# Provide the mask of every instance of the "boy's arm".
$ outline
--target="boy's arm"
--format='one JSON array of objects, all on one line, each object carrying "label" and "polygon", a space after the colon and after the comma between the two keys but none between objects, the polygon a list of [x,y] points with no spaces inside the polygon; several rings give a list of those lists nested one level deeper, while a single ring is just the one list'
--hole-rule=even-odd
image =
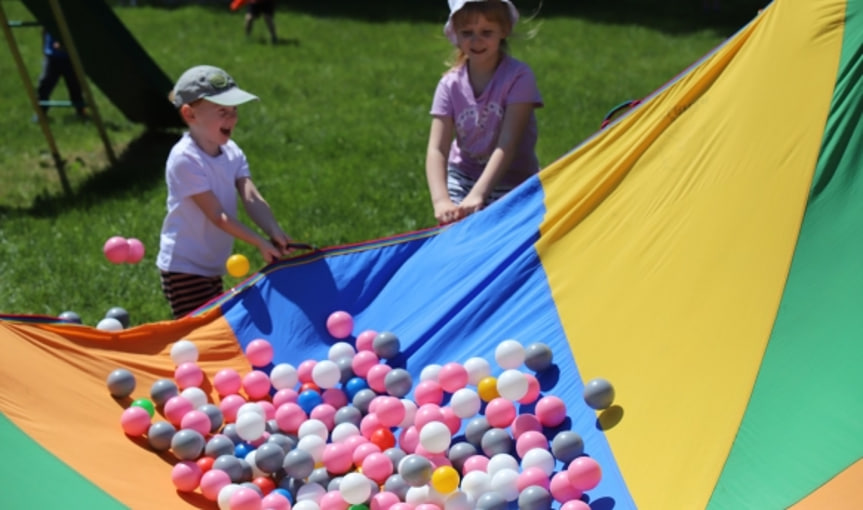
[{"label": "boy's arm", "polygon": [[236,184],[237,189],[242,202],[247,213],[254,223],[264,231],[270,238],[273,243],[284,249],[290,241],[290,237],[286,235],[278,223],[269,205],[263,197],[249,176],[237,179]]},{"label": "boy's arm", "polygon": [[280,254],[269,241],[236,219],[231,217],[224,211],[215,195],[209,190],[190,197],[211,222],[234,237],[254,246],[260,251],[268,263],[278,258]]}]

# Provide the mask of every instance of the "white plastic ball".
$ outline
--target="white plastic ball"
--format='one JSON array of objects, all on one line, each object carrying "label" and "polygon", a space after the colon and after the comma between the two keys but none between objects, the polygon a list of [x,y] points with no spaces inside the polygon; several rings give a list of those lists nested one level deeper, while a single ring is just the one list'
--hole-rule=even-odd
[{"label": "white plastic ball", "polygon": [[507,369],[500,374],[497,378],[497,389],[500,396],[510,401],[515,402],[524,397],[528,393],[529,382],[525,374],[519,370],[513,369]]},{"label": "white plastic ball", "polygon": [[188,387],[181,391],[179,395],[190,401],[195,409],[197,409],[204,405],[208,403],[208,396],[201,388],[197,387]]},{"label": "white plastic ball", "polygon": [[236,414],[237,418],[245,414],[249,413],[253,413],[259,416],[264,419],[266,419],[266,412],[262,406],[255,402],[246,402],[240,406],[237,410]]},{"label": "white plastic ball", "polygon": [[490,364],[486,359],[478,357],[471,357],[463,365],[468,373],[468,383],[472,385],[476,386],[480,380],[491,375],[491,368]]},{"label": "white plastic ball", "polygon": [[491,477],[485,472],[477,470],[478,471],[471,471],[462,477],[461,486],[461,490],[463,491],[475,500],[479,498],[483,493],[488,492],[491,488]]},{"label": "white plastic ball", "polygon": [[277,390],[286,389],[292,389],[297,385],[299,378],[297,369],[292,365],[288,363],[279,363],[273,367],[270,373],[270,378],[272,386]]},{"label": "white plastic ball", "polygon": [[334,442],[342,442],[352,436],[359,436],[361,433],[358,427],[352,423],[348,422],[343,422],[335,426],[330,434],[330,439]]},{"label": "white plastic ball", "polygon": [[[296,498],[298,503],[300,502],[309,501],[315,503],[315,507],[317,508],[317,504],[327,491],[324,487],[317,483],[306,483],[301,486],[297,492]],[[292,508],[297,509],[296,505]]]},{"label": "white plastic ball", "polygon": [[523,364],[525,356],[525,350],[523,345],[516,340],[508,339],[499,343],[495,350],[494,355],[496,361],[499,366],[504,369],[514,369],[519,367]]},{"label": "white plastic ball", "polygon": [[532,467],[540,468],[549,477],[553,474],[556,460],[551,452],[545,449],[539,448],[532,448],[526,452],[521,461],[521,467],[522,471]]},{"label": "white plastic ball", "polygon": [[368,500],[371,494],[371,486],[368,479],[365,475],[358,473],[349,473],[343,477],[339,485],[339,491],[342,499],[351,504],[360,504]]},{"label": "white plastic ball", "polygon": [[247,412],[241,415],[238,415],[235,424],[235,429],[238,435],[241,438],[247,441],[255,441],[261,438],[265,430],[266,421],[263,417],[253,412]]},{"label": "white plastic ball", "polygon": [[480,397],[473,389],[467,388],[461,388],[451,395],[450,406],[458,418],[467,419],[474,417],[480,411],[482,402]]},{"label": "white plastic ball", "polygon": [[170,356],[176,367],[183,363],[190,362],[194,363],[198,361],[199,356],[199,352],[196,345],[192,342],[186,339],[181,339],[174,343],[175,344],[171,347]]},{"label": "white plastic ball", "polygon": [[431,421],[423,426],[420,431],[419,440],[420,445],[428,451],[437,454],[442,453],[449,448],[451,441],[451,432],[445,423],[437,421]]},{"label": "white plastic ball", "polygon": [[326,389],[332,388],[339,384],[341,377],[341,371],[336,363],[330,360],[321,360],[316,363],[312,370],[312,381],[321,388]]},{"label": "white plastic ball", "polygon": [[422,369],[420,373],[420,382],[424,381],[429,380],[437,381],[439,373],[442,367],[441,365],[437,364],[429,364]]},{"label": "white plastic ball", "polygon": [[225,486],[218,492],[217,501],[218,506],[220,510],[230,510],[230,505],[229,503],[231,496],[242,487],[238,484],[232,483]]},{"label": "white plastic ball", "polygon": [[300,439],[312,435],[317,436],[324,440],[328,439],[329,431],[326,425],[323,421],[316,419],[306,419],[300,426],[298,430],[298,436]]},{"label": "white plastic ball", "polygon": [[502,496],[509,502],[515,501],[519,495],[517,484],[517,480],[519,475],[518,471],[508,468],[497,471],[491,478],[490,484],[491,490],[498,493]]},{"label": "white plastic ball", "polygon": [[424,485],[417,487],[410,487],[405,494],[405,502],[415,507],[421,504],[431,502],[431,497],[430,493],[431,489],[429,485]]},{"label": "white plastic ball", "polygon": [[328,359],[334,362],[344,358],[352,358],[355,356],[356,352],[354,348],[350,343],[344,342],[337,342],[331,346],[328,351]]},{"label": "white plastic ball", "polygon": [[102,331],[115,332],[120,331],[124,329],[121,322],[115,318],[107,317],[100,320],[97,324],[97,329]]},{"label": "white plastic ball", "polygon": [[509,454],[503,453],[499,453],[494,455],[490,458],[486,468],[486,472],[493,477],[499,470],[509,469],[515,471],[519,471],[519,463],[517,459]]},{"label": "white plastic ball", "polygon": [[311,455],[316,464],[321,463],[323,458],[323,454],[326,444],[325,440],[316,435],[309,435],[298,440],[296,448],[305,451]]},{"label": "white plastic ball", "polygon": [[319,506],[316,501],[308,500],[301,500],[291,507],[294,510],[321,510]]},{"label": "white plastic ball", "polygon": [[445,497],[444,504],[444,510],[473,510],[475,507],[475,502],[471,497],[461,490],[456,490]]}]

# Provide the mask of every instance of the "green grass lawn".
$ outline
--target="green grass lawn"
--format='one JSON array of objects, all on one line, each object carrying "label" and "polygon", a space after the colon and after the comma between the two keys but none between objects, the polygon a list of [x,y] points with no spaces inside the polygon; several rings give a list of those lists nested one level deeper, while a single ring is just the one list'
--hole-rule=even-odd
[{"label": "green grass lawn", "polygon": [[[188,66],[206,63],[226,68],[243,88],[259,95],[263,101],[242,106],[234,138],[247,154],[254,178],[287,232],[297,239],[322,246],[357,242],[428,227],[434,223],[425,185],[424,164],[431,97],[451,47],[440,32],[447,13],[444,0],[414,2],[320,2],[282,1],[276,19],[282,44],[267,45],[263,23],[259,22],[250,41],[242,33],[242,13],[231,13],[223,2],[171,8],[154,7],[116,8],[118,16],[172,81]],[[94,88],[97,106],[108,127],[108,135],[120,161],[110,166],[95,126],[77,121],[71,111],[51,110],[52,126],[74,192],[65,195],[39,125],[31,122],[32,110],[8,49],[0,54],[0,137],[0,283],[0,314],[55,314],[74,309],[89,324],[95,324],[113,305],[128,309],[135,324],[170,318],[154,263],[165,200],[164,160],[178,133],[145,133],[142,127],[129,122]],[[593,5],[566,0],[544,6],[535,17],[519,26],[523,37],[512,39],[513,55],[529,63],[537,76],[546,107],[537,112],[540,131],[538,153],[543,167],[563,155],[596,130],[605,112],[621,101],[648,95],[720,43],[757,12],[751,1],[725,2],[721,13],[703,13],[698,2],[621,0]],[[141,238],[148,250],[140,265],[112,266],[101,254],[102,243],[113,235]],[[38,75],[41,60],[39,28],[19,28],[14,33],[33,81]],[[3,8],[12,20],[33,19],[21,3],[3,0]],[[235,251],[248,255],[256,269],[263,264],[255,250],[238,242]],[[536,2],[518,2],[525,14],[535,13]],[[61,83],[51,99],[67,97]]]}]

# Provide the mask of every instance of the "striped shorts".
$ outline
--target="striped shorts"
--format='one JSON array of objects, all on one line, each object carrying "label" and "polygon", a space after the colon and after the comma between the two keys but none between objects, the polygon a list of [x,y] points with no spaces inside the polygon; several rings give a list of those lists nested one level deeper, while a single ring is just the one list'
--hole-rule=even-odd
[{"label": "striped shorts", "polygon": [[191,274],[161,271],[161,288],[171,307],[174,318],[178,319],[193,311],[223,293],[223,284],[221,276],[209,277]]},{"label": "striped shorts", "polygon": [[[457,205],[465,198],[476,183],[476,179],[470,177],[453,167],[449,167],[447,173],[447,185],[450,199]],[[502,185],[497,185],[485,202],[486,206],[497,200],[512,190],[514,186]]]}]

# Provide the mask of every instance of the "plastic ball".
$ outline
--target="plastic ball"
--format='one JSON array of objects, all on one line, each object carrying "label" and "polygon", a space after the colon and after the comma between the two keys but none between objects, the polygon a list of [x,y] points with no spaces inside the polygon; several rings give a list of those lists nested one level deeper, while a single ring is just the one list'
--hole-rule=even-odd
[{"label": "plastic ball", "polygon": [[476,416],[467,422],[464,433],[466,440],[475,446],[480,446],[483,434],[491,428],[487,420],[484,416]]},{"label": "plastic ball", "polygon": [[394,368],[386,373],[384,379],[384,386],[387,393],[392,396],[401,398],[409,393],[413,385],[413,381],[412,377],[408,371],[402,368]]},{"label": "plastic ball", "polygon": [[237,278],[245,276],[250,271],[250,264],[248,259],[243,254],[233,254],[226,260],[226,270],[231,276]]},{"label": "plastic ball", "polygon": [[394,396],[383,396],[375,398],[379,401],[375,411],[378,416],[380,423],[387,427],[394,427],[399,425],[404,418],[406,413],[402,400]]},{"label": "plastic ball", "polygon": [[224,471],[216,469],[211,469],[202,474],[199,484],[202,494],[208,501],[215,501],[218,497],[219,491],[223,488],[231,483],[230,476]]},{"label": "plastic ball", "polygon": [[527,487],[519,494],[518,501],[518,506],[520,510],[546,510],[550,508],[553,499],[547,487],[532,485]]},{"label": "plastic ball", "polygon": [[263,434],[265,430],[265,419],[261,416],[253,412],[249,412],[238,416],[236,422],[236,429],[237,433],[243,440],[250,441],[254,441],[260,438]]},{"label": "plastic ball", "polygon": [[364,330],[356,337],[355,344],[357,352],[366,351],[372,351],[374,338],[377,336],[378,332],[374,330]]},{"label": "plastic ball", "polygon": [[491,428],[482,435],[481,444],[481,450],[485,455],[490,457],[496,454],[503,453],[508,453],[512,450],[513,442],[511,437],[506,430],[499,428]]},{"label": "plastic ball", "polygon": [[441,453],[445,451],[449,448],[451,441],[451,434],[449,428],[443,423],[439,421],[434,421],[424,425],[420,431],[420,444],[428,451],[432,453]]},{"label": "plastic ball", "polygon": [[573,431],[559,431],[553,438],[551,444],[551,450],[555,458],[566,464],[583,454],[584,450],[584,442],[581,436],[577,433]]},{"label": "plastic ball", "polygon": [[208,397],[206,393],[200,388],[196,386],[192,386],[187,388],[186,388],[180,392],[180,396],[184,397],[191,402],[194,408],[198,408],[208,403]]},{"label": "plastic ball", "polygon": [[73,311],[65,311],[60,313],[58,317],[59,320],[69,323],[82,324],[82,320],[79,314]]},{"label": "plastic ball", "polygon": [[106,240],[103,246],[103,253],[107,260],[113,264],[122,264],[127,260],[129,253],[129,246],[126,239],[120,236],[113,236]]},{"label": "plastic ball", "polygon": [[611,406],[614,400],[615,394],[614,388],[609,381],[601,378],[595,378],[586,383],[583,394],[584,399],[588,406],[596,410],[604,410]]},{"label": "plastic ball", "polygon": [[452,393],[467,386],[469,377],[468,372],[461,363],[451,362],[442,366],[438,376],[438,380],[443,390]]},{"label": "plastic ball", "polygon": [[553,498],[559,502],[563,503],[569,501],[581,498],[583,492],[573,487],[569,479],[567,470],[563,470],[553,475],[550,481],[549,490]]},{"label": "plastic ball", "polygon": [[551,349],[546,343],[536,342],[529,345],[525,348],[525,352],[524,363],[529,369],[535,372],[542,372],[551,366],[553,362],[553,354]]},{"label": "plastic ball", "polygon": [[440,371],[442,367],[441,365],[432,363],[427,365],[423,367],[420,373],[420,381],[424,381],[431,380],[437,382],[438,380]]},{"label": "plastic ball", "polygon": [[534,414],[530,413],[522,413],[516,417],[511,426],[511,430],[513,437],[517,440],[525,433],[531,431],[540,432],[544,431],[542,425]]},{"label": "plastic ball", "polygon": [[375,430],[370,434],[369,439],[370,442],[380,448],[382,451],[394,447],[396,443],[394,434],[388,429],[383,427]]},{"label": "plastic ball", "polygon": [[277,492],[271,492],[261,499],[261,505],[262,509],[271,510],[290,510],[291,506],[290,501],[285,495]]},{"label": "plastic ball", "polygon": [[216,405],[209,403],[199,406],[198,410],[206,414],[210,421],[211,426],[209,432],[213,433],[220,429],[224,423],[224,416],[220,409]]},{"label": "plastic ball", "polygon": [[364,350],[359,352],[351,359],[351,367],[353,371],[358,378],[363,378],[367,376],[368,371],[379,363],[380,359],[372,350]]},{"label": "plastic ball", "polygon": [[262,497],[256,490],[246,487],[240,487],[239,489],[233,492],[229,499],[229,506],[230,510],[260,510]]},{"label": "plastic ball", "polygon": [[262,399],[268,395],[271,388],[269,375],[265,372],[260,370],[253,370],[242,376],[242,387],[246,394],[252,399]]},{"label": "plastic ball", "polygon": [[497,454],[489,458],[486,471],[492,476],[501,470],[508,469],[518,472],[519,470],[519,464],[515,457],[507,453],[500,453],[502,454]]},{"label": "plastic ball", "polygon": [[345,474],[352,467],[352,463],[351,449],[349,445],[345,443],[330,443],[325,445],[322,456],[322,461],[324,465],[331,474]]},{"label": "plastic ball", "polygon": [[533,449],[547,449],[548,445],[548,441],[546,437],[542,432],[536,431],[529,431],[524,433],[516,439],[516,453],[523,458],[527,452]]},{"label": "plastic ball", "polygon": [[497,390],[497,379],[492,376],[487,376],[480,380],[477,385],[477,393],[483,401],[488,402],[500,396]]},{"label": "plastic ball", "polygon": [[597,486],[601,479],[602,473],[601,468],[596,460],[589,457],[582,456],[575,459],[571,462],[567,468],[568,477],[573,487],[582,491],[587,491]]},{"label": "plastic ball", "polygon": [[[461,489],[479,503],[479,498],[484,495],[490,493],[490,478],[488,474],[482,471],[476,470],[465,474],[461,483]],[[500,501],[502,501],[505,506],[506,501],[501,497]]]},{"label": "plastic ball", "polygon": [[535,413],[540,422],[543,426],[551,428],[556,427],[562,423],[566,418],[566,405],[560,398],[552,395],[547,395],[538,400],[535,409]]},{"label": "plastic ball", "polygon": [[516,485],[519,474],[516,470],[510,469],[502,469],[491,475],[490,473],[490,486],[491,490],[503,496],[509,502],[515,501],[518,497],[519,493],[517,485]]},{"label": "plastic ball", "polygon": [[302,438],[298,441],[296,448],[298,449],[307,451],[315,461],[315,463],[322,463],[323,457],[323,452],[326,446],[326,441],[315,435],[309,435]]},{"label": "plastic ball", "polygon": [[344,340],[333,344],[328,350],[327,358],[334,362],[344,358],[354,358],[356,351],[352,345]]},{"label": "plastic ball", "polygon": [[293,449],[285,454],[282,466],[287,476],[297,479],[303,479],[309,476],[315,468],[315,460],[310,453],[302,449]]},{"label": "plastic ball", "polygon": [[223,414],[225,421],[232,422],[236,420],[238,409],[247,402],[241,395],[235,394],[231,394],[222,398],[221,402],[219,404],[219,408]]},{"label": "plastic ball", "polygon": [[550,482],[548,475],[542,470],[538,468],[527,468],[529,469],[522,470],[517,479],[517,486],[519,491],[523,491],[530,486],[539,486],[548,489]]},{"label": "plastic ball", "polygon": [[379,393],[386,393],[385,378],[388,373],[393,370],[392,367],[386,364],[378,364],[371,367],[368,372],[366,378],[370,388]]},{"label": "plastic ball", "polygon": [[130,323],[130,317],[129,313],[125,309],[121,307],[116,306],[109,309],[105,314],[105,318],[112,318],[116,319],[120,322],[124,329],[129,327]]},{"label": "plastic ball", "polygon": [[560,508],[560,510],[591,510],[590,505],[580,500],[571,500],[564,503]]},{"label": "plastic ball", "polygon": [[512,422],[515,418],[517,413],[515,406],[510,400],[502,397],[498,397],[490,401],[487,405],[485,410],[485,414],[489,424],[493,427],[498,428],[504,428],[509,427]]},{"label": "plastic ball", "polygon": [[502,397],[510,401],[515,402],[524,397],[528,391],[528,380],[523,373],[515,369],[507,369],[497,377],[497,391]]},{"label": "plastic ball", "polygon": [[245,355],[253,367],[265,367],[272,361],[274,353],[273,348],[270,342],[264,339],[259,338],[251,341],[245,348]]},{"label": "plastic ball", "polygon": [[266,495],[273,491],[276,487],[274,480],[268,476],[258,476],[253,479],[251,483],[257,487],[260,491],[261,495]]},{"label": "plastic ball", "polygon": [[194,460],[198,458],[204,450],[205,444],[205,440],[203,435],[196,431],[191,429],[181,429],[174,434],[171,441],[171,449],[177,458],[183,460]]},{"label": "plastic ball", "polygon": [[343,339],[349,337],[353,331],[354,323],[353,317],[348,312],[342,311],[335,311],[329,315],[326,321],[326,328],[331,336],[338,339]]},{"label": "plastic ball", "polygon": [[124,410],[121,415],[121,426],[125,434],[134,437],[142,436],[149,429],[151,422],[150,414],[144,409],[140,407],[134,406]]},{"label": "plastic ball", "polygon": [[412,487],[418,487],[424,485],[429,482],[434,468],[430,460],[420,455],[415,454],[411,454],[404,457],[397,468],[398,473],[405,482]]},{"label": "plastic ball", "polygon": [[157,451],[167,451],[170,447],[173,436],[176,432],[176,428],[168,422],[164,421],[158,421],[151,424],[147,431],[147,436],[148,442],[153,449]]},{"label": "plastic ball", "polygon": [[523,471],[530,468],[540,468],[547,476],[551,476],[554,470],[556,460],[549,450],[539,448],[535,448],[526,452],[522,457],[521,466]]},{"label": "plastic ball", "polygon": [[203,474],[200,467],[197,463],[190,461],[180,461],[172,467],[171,478],[174,485],[180,492],[189,492],[194,491],[198,487]]},{"label": "plastic ball", "polygon": [[432,404],[439,405],[443,402],[444,394],[443,389],[438,381],[429,379],[420,382],[416,387],[414,391],[414,398],[417,404],[421,406],[425,404]]},{"label": "plastic ball", "polygon": [[465,361],[463,365],[468,373],[468,383],[475,386],[478,385],[479,381],[488,376],[491,375],[491,367],[489,363],[486,359],[478,357],[473,357]]},{"label": "plastic ball", "polygon": [[243,477],[243,468],[242,461],[232,453],[230,454],[226,454],[216,457],[213,465],[212,470],[222,470],[228,474],[232,482],[239,482]]},{"label": "plastic ball", "polygon": [[317,362],[312,371],[312,379],[320,388],[332,388],[339,384],[341,373],[337,364],[330,360],[327,359]]},{"label": "plastic ball", "polygon": [[362,472],[370,479],[377,483],[382,483],[393,473],[394,465],[391,459],[386,454],[374,452],[366,456],[360,464]]},{"label": "plastic ball", "polygon": [[174,373],[174,377],[180,389],[201,385],[204,379],[204,374],[201,368],[194,362],[185,362],[176,367]]},{"label": "plastic ball", "polygon": [[217,392],[222,397],[237,393],[241,389],[242,382],[240,374],[236,370],[229,368],[218,370],[218,372],[213,376],[213,385]]},{"label": "plastic ball", "polygon": [[177,385],[171,379],[159,379],[154,381],[150,389],[150,396],[152,400],[156,405],[161,407],[172,397],[178,396],[179,392]]},{"label": "plastic ball", "polygon": [[452,394],[449,404],[453,411],[459,418],[466,419],[471,418],[477,414],[481,408],[482,402],[478,394],[473,390],[469,388],[462,388]]},{"label": "plastic ball", "polygon": [[432,474],[430,482],[431,486],[438,492],[442,494],[448,494],[456,490],[460,482],[460,478],[458,473],[452,466],[442,466],[435,469]]},{"label": "plastic ball", "polygon": [[124,398],[129,396],[134,390],[136,386],[136,380],[134,376],[129,370],[123,369],[115,369],[108,375],[106,383],[111,395],[116,398]]},{"label": "plastic ball", "polygon": [[339,492],[344,500],[351,504],[359,504],[368,500],[371,494],[371,487],[368,479],[365,475],[358,473],[348,473],[341,481],[339,485]]},{"label": "plastic ball", "polygon": [[142,260],[145,254],[145,246],[138,238],[127,238],[128,252],[125,262],[129,264],[137,264]]},{"label": "plastic ball", "polygon": [[515,369],[521,366],[525,358],[525,350],[521,343],[515,340],[509,339],[499,343],[495,349],[494,356],[497,363],[502,369]]},{"label": "plastic ball", "polygon": [[170,356],[175,366],[178,366],[186,362],[194,363],[198,362],[199,352],[196,344],[189,340],[185,339],[181,339],[173,344],[170,351]]},{"label": "plastic ball", "polygon": [[519,403],[524,404],[532,404],[539,398],[541,390],[540,384],[538,380],[534,375],[525,373],[524,375],[528,383],[528,389],[525,395],[520,399],[519,398]]},{"label": "plastic ball", "polygon": [[388,359],[393,358],[399,354],[400,350],[400,340],[393,332],[380,332],[374,339],[372,344],[373,350],[379,358]]},{"label": "plastic ball", "polygon": [[211,429],[212,424],[208,415],[201,411],[197,410],[191,410],[182,417],[180,425],[182,429],[191,429],[196,431],[203,435],[209,434]]},{"label": "plastic ball", "polygon": [[107,317],[100,320],[97,324],[96,328],[102,331],[115,332],[120,331],[124,329],[121,322],[117,318]]},{"label": "plastic ball", "polygon": [[270,378],[272,386],[277,390],[288,389],[293,389],[297,384],[299,380],[297,371],[295,367],[288,363],[279,363],[274,366],[270,372]]},{"label": "plastic ball", "polygon": [[147,412],[151,418],[155,415],[155,407],[152,401],[146,398],[140,398],[135,400],[130,404],[131,406],[140,407],[147,411]]},{"label": "plastic ball", "polygon": [[461,472],[463,471],[464,464],[466,460],[477,453],[476,447],[465,441],[460,441],[451,445],[447,453],[447,457],[455,469]]}]

